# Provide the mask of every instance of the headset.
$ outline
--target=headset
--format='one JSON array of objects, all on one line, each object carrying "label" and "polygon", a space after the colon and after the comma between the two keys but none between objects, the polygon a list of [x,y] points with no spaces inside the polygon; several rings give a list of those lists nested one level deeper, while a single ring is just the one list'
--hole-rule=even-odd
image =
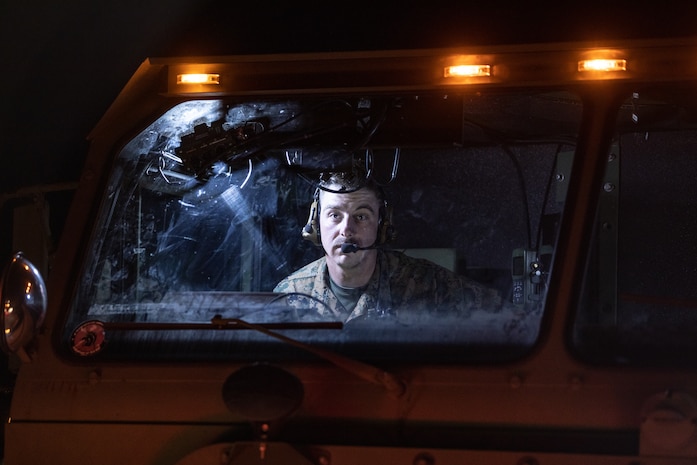
[{"label": "headset", "polygon": [[[382,245],[395,239],[396,233],[394,226],[392,224],[392,208],[388,204],[383,190],[378,186],[378,195],[382,202],[379,213],[378,235],[375,243],[371,247]],[[318,246],[321,246],[321,241],[319,225],[319,217],[320,209],[319,196],[321,190],[329,190],[318,186],[315,191],[311,205],[307,222],[302,229],[302,238],[309,241]]]}]

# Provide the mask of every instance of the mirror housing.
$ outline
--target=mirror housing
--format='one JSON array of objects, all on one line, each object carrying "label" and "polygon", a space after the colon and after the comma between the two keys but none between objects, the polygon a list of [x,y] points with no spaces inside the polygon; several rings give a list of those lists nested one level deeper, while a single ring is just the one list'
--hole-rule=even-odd
[{"label": "mirror housing", "polygon": [[0,325],[2,329],[0,336],[0,348],[7,353],[15,353],[24,361],[31,361],[25,349],[35,337],[44,320],[47,306],[47,293],[45,283],[39,271],[21,252],[17,252],[5,267],[0,278],[0,297],[2,304],[2,308]]}]

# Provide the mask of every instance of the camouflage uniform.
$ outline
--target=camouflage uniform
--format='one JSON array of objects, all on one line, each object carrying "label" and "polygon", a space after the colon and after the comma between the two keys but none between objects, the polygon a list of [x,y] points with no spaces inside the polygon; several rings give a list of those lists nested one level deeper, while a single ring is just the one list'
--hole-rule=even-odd
[{"label": "camouflage uniform", "polygon": [[394,317],[401,321],[412,323],[416,320],[433,316],[444,315],[459,317],[468,317],[472,309],[498,310],[501,305],[501,296],[495,291],[454,273],[427,260],[412,258],[400,252],[379,250],[378,254],[377,265],[371,278],[353,311],[347,311],[330,289],[328,269],[325,256],[305,266],[284,279],[275,287],[274,292],[307,294],[327,306],[318,305],[316,309],[323,318],[329,318],[347,322],[359,317]]}]

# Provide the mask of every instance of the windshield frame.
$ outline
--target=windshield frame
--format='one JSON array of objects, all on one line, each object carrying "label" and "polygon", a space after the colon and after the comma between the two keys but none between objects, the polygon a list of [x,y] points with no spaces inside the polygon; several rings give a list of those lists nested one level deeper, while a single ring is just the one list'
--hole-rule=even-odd
[{"label": "windshield frame", "polygon": [[[555,89],[562,88],[578,90],[585,105],[579,135],[579,145],[573,167],[574,175],[570,181],[568,202],[573,202],[566,208],[573,212],[572,216],[563,218],[560,228],[560,241],[558,250],[566,249],[575,251],[587,244],[584,233],[592,222],[593,200],[597,198],[597,194],[587,189],[587,185],[594,179],[600,179],[600,168],[603,158],[598,152],[607,151],[613,126],[607,122],[613,118],[607,118],[618,108],[618,95],[626,96],[630,86],[618,81],[604,84],[600,92],[596,86],[590,90],[577,83],[556,83],[551,87]],[[562,278],[557,275],[550,280],[550,288],[554,291],[548,295],[548,304],[555,308],[573,308],[574,304],[569,289],[578,289],[576,284],[568,281],[571,277]],[[107,116],[92,135],[94,142],[91,152],[103,152],[114,136],[110,135],[100,140],[100,133],[104,134],[109,123],[115,123],[118,114],[134,102],[131,94],[125,99],[126,103],[116,106],[121,108]],[[85,172],[90,181],[97,172],[104,172],[103,167],[107,166],[109,157],[90,157]],[[171,107],[172,102],[162,105],[163,94],[159,94],[157,98],[140,107],[141,121],[146,121],[153,108]],[[540,342],[544,342],[546,333],[558,324],[558,315],[546,314],[542,325]],[[71,213],[74,220],[73,224],[79,229],[79,225],[88,226],[87,220],[72,208]],[[99,188],[91,181],[92,188],[81,189],[83,201],[97,193]],[[582,261],[577,255],[576,266],[564,264],[563,269],[575,271],[570,276],[578,276]],[[513,89],[529,89],[529,85],[516,83],[502,87]],[[146,69],[146,74],[150,74],[148,86],[153,86],[159,79]],[[168,94],[167,98],[174,98],[174,102],[182,102],[189,98]],[[60,297],[64,306],[70,299],[69,295],[65,294]],[[161,66],[158,71],[161,75],[166,66]],[[96,208],[91,201],[82,204],[92,204],[91,211]],[[114,153],[114,149],[108,149],[106,153]],[[73,262],[73,273],[78,265]],[[352,89],[348,92],[352,94],[357,90]],[[303,94],[308,91],[304,89],[299,92]],[[543,87],[537,83],[534,88]],[[579,162],[579,154],[584,159]],[[558,266],[556,258],[553,266]],[[75,245],[74,250],[81,249]],[[137,117],[130,121],[138,121]]]}]

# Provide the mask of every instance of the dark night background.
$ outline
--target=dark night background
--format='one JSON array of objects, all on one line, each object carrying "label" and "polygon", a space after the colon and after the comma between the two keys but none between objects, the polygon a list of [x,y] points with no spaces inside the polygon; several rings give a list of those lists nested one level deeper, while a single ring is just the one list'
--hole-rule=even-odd
[{"label": "dark night background", "polygon": [[23,1],[0,0],[0,160],[0,196],[35,185],[77,181],[88,147],[86,137],[142,61],[151,56],[250,54],[445,47],[443,46],[614,39],[697,35],[697,8],[684,1],[672,7],[669,2],[606,2],[599,6],[589,2],[546,5],[529,2],[404,2],[401,6],[394,2],[291,2],[178,0],[100,1],[91,0]]}]

